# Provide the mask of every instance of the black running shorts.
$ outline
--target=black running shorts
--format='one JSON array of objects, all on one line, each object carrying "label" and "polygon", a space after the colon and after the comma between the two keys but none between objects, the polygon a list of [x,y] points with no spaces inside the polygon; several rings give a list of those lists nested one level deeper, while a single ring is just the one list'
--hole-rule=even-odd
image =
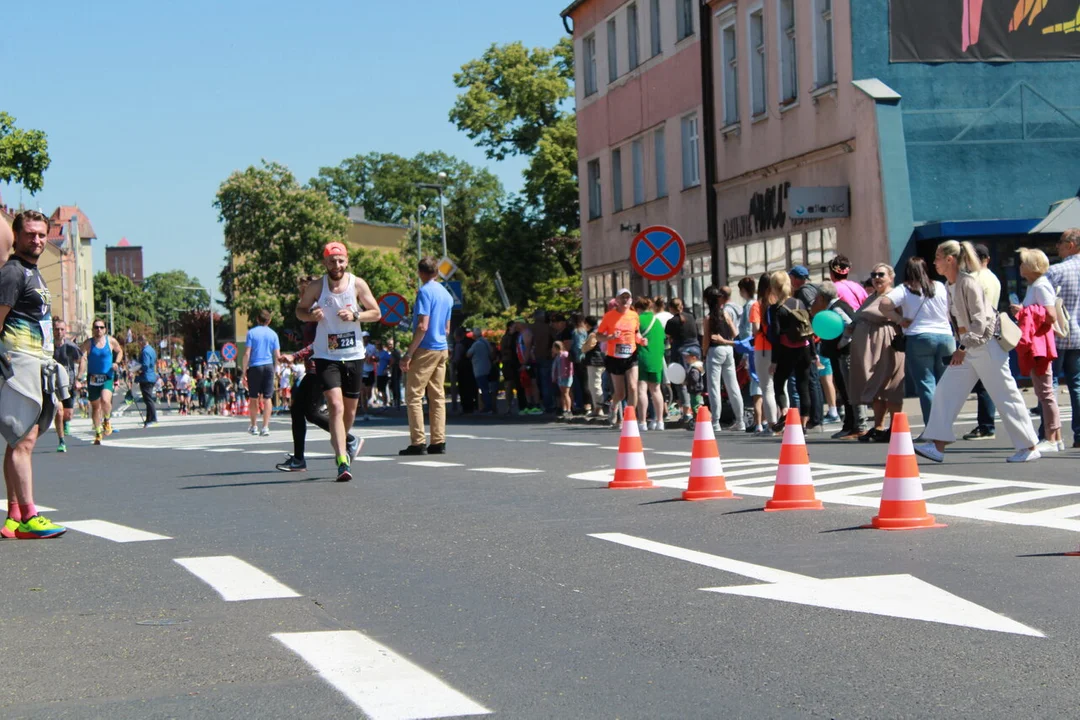
[{"label": "black running shorts", "polygon": [[316,372],[324,390],[334,388],[340,388],[344,397],[354,399],[360,398],[363,373],[363,360],[340,361],[342,360],[315,359]]},{"label": "black running shorts", "polygon": [[275,378],[274,365],[260,365],[262,366],[249,367],[247,371],[247,380],[249,397],[254,398],[260,397],[267,398],[272,398],[274,393],[274,382]]},{"label": "black running shorts", "polygon": [[604,358],[604,364],[608,373],[613,376],[624,376],[629,370],[637,365],[637,354],[636,350],[630,358],[618,358],[606,355]]}]

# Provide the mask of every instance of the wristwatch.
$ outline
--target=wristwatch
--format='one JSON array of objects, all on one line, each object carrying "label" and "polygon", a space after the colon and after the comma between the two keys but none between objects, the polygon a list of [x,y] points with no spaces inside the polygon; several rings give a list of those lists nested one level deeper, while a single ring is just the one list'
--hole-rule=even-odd
[{"label": "wristwatch", "polygon": [[962,352],[966,352],[966,348],[963,344],[959,344],[961,345],[958,345],[957,349]]},{"label": "wristwatch", "polygon": [[359,320],[360,314],[359,312],[354,310],[353,313],[353,322],[357,322]]}]

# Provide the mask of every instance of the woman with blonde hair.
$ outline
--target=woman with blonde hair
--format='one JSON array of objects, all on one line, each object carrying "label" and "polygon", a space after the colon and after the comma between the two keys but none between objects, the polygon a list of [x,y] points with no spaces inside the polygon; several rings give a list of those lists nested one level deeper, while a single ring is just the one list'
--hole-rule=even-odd
[{"label": "woman with blonde hair", "polygon": [[[871,405],[874,414],[873,427],[858,439],[862,442],[888,442],[891,436],[891,417],[901,410],[904,396],[905,353],[895,347],[894,340],[901,331],[891,311],[892,306],[887,297],[893,288],[895,273],[891,265],[880,263],[873,267],[870,275],[873,291],[857,310],[853,321],[847,330],[851,335],[850,397],[852,404]],[[885,430],[884,423],[886,412],[890,414],[890,430]]]},{"label": "woman with blonde hair", "polygon": [[1061,425],[1060,414],[1054,391],[1052,362],[1058,356],[1053,328],[1056,318],[1056,292],[1045,274],[1049,268],[1049,261],[1043,250],[1023,248],[1019,251],[1020,261],[1020,274],[1027,283],[1027,290],[1022,305],[1014,304],[1009,307],[1022,331],[1022,338],[1017,348],[1020,372],[1030,376],[1033,390],[1040,402],[1045,440],[1037,446],[1040,453],[1059,452],[1065,448],[1061,438]]},{"label": "woman with blonde hair", "polygon": [[[800,405],[800,418],[804,428],[809,421],[811,409],[810,378],[810,365],[815,356],[809,342],[813,331],[809,325],[809,310],[803,302],[792,296],[792,284],[788,273],[781,270],[770,275],[770,288],[772,304],[769,309],[769,339],[772,346],[772,361],[768,371],[772,374],[778,406],[784,404],[783,399],[789,376],[794,376]],[[785,419],[781,418],[773,428],[777,432],[783,429]]]},{"label": "woman with blonde hair", "polygon": [[976,381],[980,380],[997,407],[1016,450],[1007,462],[1027,462],[1039,459],[1041,455],[1036,446],[1038,440],[1026,406],[1009,370],[1008,355],[995,338],[998,326],[997,308],[990,307],[982,288],[973,274],[982,267],[971,243],[951,240],[940,244],[935,255],[935,268],[949,283],[950,307],[957,324],[958,347],[934,392],[930,417],[922,436],[927,441],[914,446],[917,454],[936,462],[943,462],[945,446],[957,440],[952,427]]}]

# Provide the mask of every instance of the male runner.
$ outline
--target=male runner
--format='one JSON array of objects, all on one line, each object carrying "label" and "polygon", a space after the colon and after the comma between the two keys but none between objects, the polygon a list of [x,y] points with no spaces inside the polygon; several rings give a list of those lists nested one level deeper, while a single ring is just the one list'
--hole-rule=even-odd
[{"label": "male runner", "polygon": [[348,253],[345,245],[339,242],[330,242],[323,249],[323,263],[328,273],[317,282],[309,283],[302,292],[296,308],[296,316],[304,322],[317,322],[314,356],[317,374],[322,385],[330,417],[331,440],[338,467],[338,482],[352,480],[346,435],[353,425],[361,389],[364,352],[360,322],[377,322],[381,317],[381,310],[365,280],[347,273]]},{"label": "male runner", "polygon": [[[33,495],[32,454],[40,431],[51,426],[56,407],[54,394],[43,385],[43,370],[55,365],[52,360],[53,340],[50,294],[37,266],[46,244],[50,226],[47,217],[37,211],[25,211],[16,215],[12,228],[14,232],[13,255],[0,270],[0,349],[13,379],[0,387],[0,393],[17,393],[21,412],[6,414],[0,421],[0,430],[8,446],[5,451],[4,472],[9,514],[0,532],[4,538],[35,539],[57,537],[67,530],[38,514]],[[37,388],[32,396],[15,389],[15,378],[22,390]],[[6,223],[0,221],[0,234],[7,235]]]},{"label": "male runner", "polygon": [[79,385],[77,381],[77,372],[83,352],[68,338],[66,322],[62,319],[54,321],[54,348],[53,358],[57,363],[64,366],[68,374],[69,380],[69,397],[62,401],[62,411],[57,412],[55,423],[58,440],[57,453],[67,453],[66,436],[70,431],[70,422],[73,416],[74,406]]},{"label": "male runner", "polygon": [[103,435],[107,436],[112,434],[111,420],[112,400],[115,378],[123,359],[123,351],[118,341],[107,333],[104,321],[96,318],[92,324],[92,336],[81,345],[82,355],[79,366],[79,375],[86,373],[88,390],[94,430],[94,445],[100,445]]}]

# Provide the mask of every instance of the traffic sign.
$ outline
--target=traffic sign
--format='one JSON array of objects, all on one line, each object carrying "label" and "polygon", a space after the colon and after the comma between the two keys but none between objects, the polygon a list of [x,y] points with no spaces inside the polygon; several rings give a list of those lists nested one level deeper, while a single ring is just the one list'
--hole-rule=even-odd
[{"label": "traffic sign", "polygon": [[228,342],[223,345],[221,351],[221,357],[226,361],[235,361],[238,355],[238,348],[234,343]]},{"label": "traffic sign", "polygon": [[459,281],[448,281],[443,283],[454,299],[454,308],[461,308],[463,304],[463,292],[462,283]]},{"label": "traffic sign", "polygon": [[630,257],[631,265],[638,274],[650,281],[662,281],[670,279],[680,272],[686,257],[686,246],[680,235],[672,228],[658,225],[645,228],[633,240],[630,247]]},{"label": "traffic sign", "polygon": [[396,326],[408,319],[409,309],[409,304],[405,297],[398,293],[391,292],[384,294],[378,298],[378,304],[383,316],[379,321],[381,325],[392,327]]},{"label": "traffic sign", "polygon": [[437,268],[440,277],[444,280],[448,280],[453,276],[457,269],[457,266],[449,256],[444,256],[440,261]]},{"label": "traffic sign", "polygon": [[221,365],[222,361],[221,356],[217,352],[213,351],[207,351],[206,356],[208,365]]}]

